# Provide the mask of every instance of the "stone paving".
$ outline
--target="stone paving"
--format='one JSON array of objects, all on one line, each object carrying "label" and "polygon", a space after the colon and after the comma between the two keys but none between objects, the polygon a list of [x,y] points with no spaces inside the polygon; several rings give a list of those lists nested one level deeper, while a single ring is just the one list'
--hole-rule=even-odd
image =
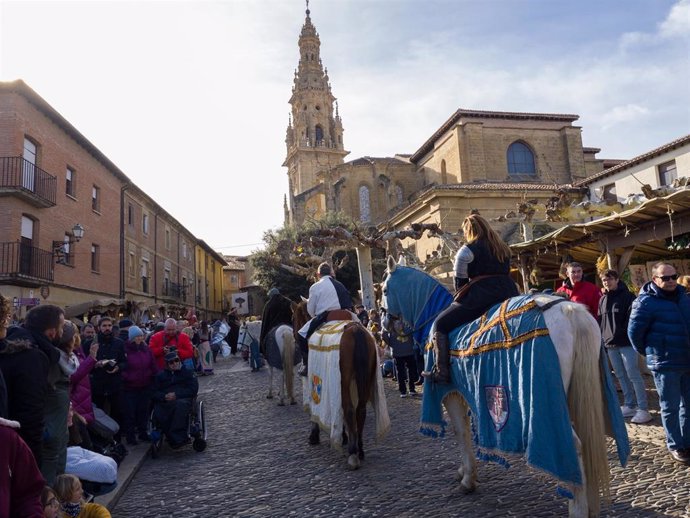
[{"label": "stone paving", "polygon": [[[435,441],[416,432],[421,403],[419,398],[400,399],[395,381],[385,380],[392,431],[381,443],[373,443],[373,419],[369,418],[365,432],[366,461],[360,471],[347,471],[343,454],[329,447],[322,433],[322,445],[308,446],[309,422],[300,405],[278,407],[275,400],[267,400],[268,372],[251,373],[245,361],[238,358],[220,359],[215,376],[200,378],[200,393],[206,403],[209,443],[207,451],[198,454],[190,447],[176,451],[165,449],[156,461],[147,458],[112,512],[115,518],[138,517],[259,517],[270,516],[351,517],[406,516],[442,517],[455,516],[488,517],[524,516],[535,517],[567,516],[567,500],[557,495],[554,483],[526,469],[522,461],[513,461],[510,470],[493,463],[479,462],[479,489],[472,495],[461,494],[454,478],[458,465],[458,447],[453,437]],[[690,517],[690,468],[673,462],[667,453],[652,381],[647,377],[654,421],[645,425],[627,425],[633,451],[626,469],[612,462],[612,502],[602,508],[602,516],[639,517]],[[609,457],[613,460],[613,445],[609,442]],[[297,393],[301,402],[301,387],[296,383]]]}]

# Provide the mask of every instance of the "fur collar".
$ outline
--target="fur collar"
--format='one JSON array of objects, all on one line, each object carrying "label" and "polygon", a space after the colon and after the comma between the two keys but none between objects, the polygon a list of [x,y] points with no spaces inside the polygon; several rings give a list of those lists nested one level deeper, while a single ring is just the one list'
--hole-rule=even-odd
[{"label": "fur collar", "polygon": [[1,354],[14,354],[22,352],[26,350],[34,348],[34,346],[30,340],[22,338],[13,340],[11,339],[5,339],[6,347],[0,353]]}]

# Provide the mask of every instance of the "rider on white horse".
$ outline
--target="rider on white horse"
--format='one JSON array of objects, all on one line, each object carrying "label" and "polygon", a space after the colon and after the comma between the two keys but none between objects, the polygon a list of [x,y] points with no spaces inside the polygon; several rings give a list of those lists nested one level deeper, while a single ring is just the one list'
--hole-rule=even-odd
[{"label": "rider on white horse", "polygon": [[435,332],[433,338],[436,362],[433,370],[421,373],[438,383],[450,383],[450,359],[448,335],[452,330],[481,316],[488,308],[513,296],[518,296],[517,287],[509,276],[511,251],[496,232],[491,228],[486,220],[477,214],[472,214],[464,220],[462,227],[467,243],[460,248],[455,259],[455,294],[453,303],[435,319]]},{"label": "rider on white horse", "polygon": [[263,356],[267,358],[267,352],[266,337],[271,329],[282,324],[292,326],[292,317],[291,300],[280,294],[279,288],[273,287],[268,291],[268,300],[265,305],[263,310],[261,322],[262,322],[259,341],[260,351]]},{"label": "rider on white horse", "polygon": [[328,316],[328,312],[341,309],[352,310],[353,304],[351,297],[346,287],[339,281],[334,278],[331,266],[324,261],[318,267],[317,273],[319,280],[310,287],[307,305],[307,311],[312,318],[298,332],[298,341],[302,355],[303,365],[299,372],[300,376],[306,376],[308,371],[308,342],[309,338],[319,326],[326,322]]}]

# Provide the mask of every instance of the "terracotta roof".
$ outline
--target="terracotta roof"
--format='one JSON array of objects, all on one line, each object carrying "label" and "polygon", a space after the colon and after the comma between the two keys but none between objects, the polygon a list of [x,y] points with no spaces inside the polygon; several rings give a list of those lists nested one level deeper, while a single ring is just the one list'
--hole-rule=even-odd
[{"label": "terracotta roof", "polygon": [[461,184],[439,185],[432,187],[436,190],[489,190],[493,191],[500,190],[521,190],[544,191],[555,191],[562,187],[570,187],[566,185],[531,183],[514,183],[492,182],[486,182],[482,183],[467,183]]},{"label": "terracotta roof", "polygon": [[574,184],[584,186],[600,178],[606,177],[625,169],[632,167],[652,158],[687,144],[690,144],[690,135],[686,135],[652,150],[648,152],[592,175]]},{"label": "terracotta roof", "polygon": [[462,109],[456,111],[410,158],[411,162],[415,163],[425,154],[432,149],[435,141],[451,128],[462,118],[491,118],[521,120],[545,120],[571,122],[579,119],[579,115],[569,114],[530,113],[524,112],[509,112],[489,111]]},{"label": "terracotta roof", "polygon": [[246,268],[246,258],[241,256],[233,256],[223,255],[224,259],[228,266],[223,269],[235,270],[239,270],[244,271]]}]

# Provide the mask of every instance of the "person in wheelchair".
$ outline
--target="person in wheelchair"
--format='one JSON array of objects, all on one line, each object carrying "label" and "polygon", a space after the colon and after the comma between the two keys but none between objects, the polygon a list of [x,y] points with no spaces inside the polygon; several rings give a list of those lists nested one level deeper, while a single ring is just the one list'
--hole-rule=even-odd
[{"label": "person in wheelchair", "polygon": [[155,380],[153,398],[154,406],[153,417],[173,448],[177,448],[190,442],[188,431],[189,417],[193,409],[193,401],[198,391],[198,383],[192,371],[183,366],[176,349],[165,354],[165,369],[156,376]]}]

